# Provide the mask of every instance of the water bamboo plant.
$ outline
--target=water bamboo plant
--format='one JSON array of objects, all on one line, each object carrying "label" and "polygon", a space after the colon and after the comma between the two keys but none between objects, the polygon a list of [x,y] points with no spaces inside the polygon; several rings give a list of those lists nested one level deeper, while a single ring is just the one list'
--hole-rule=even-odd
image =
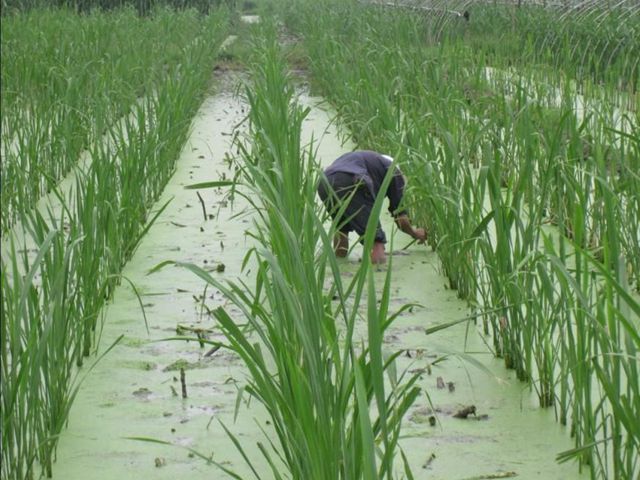
[{"label": "water bamboo plant", "polygon": [[[17,222],[3,239],[1,304],[2,318],[1,366],[2,438],[2,478],[13,479],[36,478],[40,469],[44,475],[51,477],[57,439],[65,423],[81,377],[88,369],[77,369],[96,348],[95,335],[103,308],[120,279],[120,272],[137,247],[139,241],[160,212],[150,210],[171,175],[200,100],[210,80],[210,66],[225,35],[229,13],[222,11],[205,19],[186,12],[173,36],[180,53],[153,75],[149,93],[121,123],[102,124],[109,134],[92,138],[88,149],[93,161],[78,167],[72,189],[57,185],[52,177],[50,185],[55,200],[38,210],[22,205]],[[33,125],[43,126],[39,136],[51,142],[66,142],[57,130],[47,130],[47,119],[24,126],[26,133],[18,123],[10,126],[17,135],[27,135]],[[128,28],[125,13],[120,27],[136,30],[136,18],[131,16]],[[171,17],[160,13],[157,20],[171,31]],[[131,84],[127,96],[134,97],[141,93]],[[96,19],[108,26],[111,16]],[[190,28],[198,25],[195,36]],[[70,21],[83,21],[70,15]],[[37,177],[32,170],[24,173]],[[27,97],[30,92],[17,92]]]},{"label": "water bamboo plant", "polygon": [[[541,405],[557,407],[559,421],[570,424],[577,448],[560,458],[576,458],[589,469],[593,478],[634,478],[639,472],[637,430],[623,420],[637,415],[634,371],[638,369],[637,334],[638,317],[628,278],[637,279],[634,250],[638,238],[635,179],[628,169],[637,163],[637,57],[633,53],[640,45],[634,33],[640,20],[638,8],[604,10],[595,4],[571,17],[569,9],[557,15],[540,7],[477,6],[470,10],[472,19],[464,30],[444,13],[419,16],[400,8],[332,4],[331,9],[301,1],[283,10],[289,25],[303,36],[316,86],[333,102],[358,142],[394,152],[405,159],[403,167],[419,179],[411,190],[413,213],[427,221],[432,241],[453,286],[462,286],[462,296],[469,299],[471,307],[492,312],[483,328],[494,336],[494,350],[537,392]],[[456,248],[472,256],[464,268],[454,268],[463,261]],[[622,20],[625,28],[610,30]],[[517,31],[518,42],[508,40]],[[605,368],[613,381],[605,380]]]},{"label": "water bamboo plant", "polygon": [[[420,393],[415,376],[397,376],[394,362],[399,352],[383,352],[383,334],[397,315],[389,312],[391,268],[386,275],[382,291],[378,293],[369,259],[365,259],[353,278],[345,283],[331,245],[335,224],[330,232],[325,231],[325,212],[319,208],[316,191],[319,170],[312,145],[302,146],[300,138],[302,123],[308,112],[298,105],[273,24],[264,21],[253,36],[253,47],[256,57],[251,65],[251,84],[244,90],[250,109],[247,137],[239,137],[238,182],[234,193],[245,196],[253,207],[255,219],[251,235],[256,243],[245,260],[258,265],[253,286],[235,282],[223,283],[196,266],[185,266],[219,290],[240,309],[248,328],[239,328],[240,319],[232,318],[223,306],[214,310],[215,319],[227,338],[225,347],[241,356],[251,375],[243,392],[262,404],[272,421],[266,433],[267,443],[257,443],[273,478],[346,479],[373,478],[396,478],[400,431],[403,416]],[[224,425],[257,479],[266,476],[232,433],[234,427]],[[372,248],[376,214],[382,208],[382,196],[378,198],[364,243],[365,250]],[[363,339],[357,335],[357,323],[367,328]],[[410,467],[404,462],[404,474],[411,479]],[[385,182],[385,189],[391,179],[390,174]]]}]

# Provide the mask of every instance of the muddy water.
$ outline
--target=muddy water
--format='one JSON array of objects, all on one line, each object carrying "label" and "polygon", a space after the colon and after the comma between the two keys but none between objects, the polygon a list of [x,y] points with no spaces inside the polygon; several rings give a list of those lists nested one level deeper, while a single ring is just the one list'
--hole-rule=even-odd
[{"label": "muddy water", "polygon": [[[191,262],[211,270],[219,278],[233,279],[244,275],[239,268],[250,243],[245,234],[251,223],[241,199],[229,204],[222,190],[201,190],[207,217],[194,190],[185,190],[183,185],[231,176],[224,155],[230,151],[230,133],[246,112],[243,104],[226,93],[207,99],[194,122],[193,134],[178,163],[177,171],[158,204],[174,199],[147,235],[124,273],[140,291],[150,327],[148,333],[133,289],[123,283],[107,313],[101,343],[103,350],[123,333],[125,338],[88,375],[71,410],[68,430],[62,434],[54,476],[59,479],[188,478],[226,478],[221,471],[192,456],[186,449],[124,439],[131,436],[152,438],[195,449],[249,478],[249,471],[218,422],[224,422],[248,450],[259,471],[267,472],[254,445],[263,439],[258,426],[268,428],[265,414],[254,401],[248,410],[244,405],[235,423],[234,416],[237,389],[245,383],[247,373],[237,358],[221,350],[208,357],[198,343],[158,341],[175,334],[177,324],[210,330],[213,323],[200,308],[200,295],[206,295],[209,307],[226,303],[218,291],[204,289],[201,281],[184,269],[169,267],[150,276],[148,270],[166,259]],[[424,327],[466,316],[465,305],[446,289],[435,254],[420,245],[401,250],[411,240],[401,233],[394,237],[392,309],[411,301],[423,305],[401,316],[385,337],[389,352],[405,348],[409,353],[400,358],[401,368],[424,369],[420,384],[431,397],[432,409],[425,394],[421,396],[405,422],[405,438],[401,441],[418,479],[461,479],[512,472],[522,479],[560,479],[579,478],[573,465],[558,466],[554,461],[555,454],[572,446],[568,437],[554,421],[552,411],[539,411],[528,391],[488,353],[473,327],[467,333],[463,325],[426,337]],[[304,138],[319,140],[318,156],[325,165],[353,145],[341,145],[329,115],[314,99],[303,95],[299,101],[313,108],[304,126]],[[358,246],[343,264],[345,277],[357,268],[361,252]],[[477,413],[464,420],[452,416],[461,409],[474,404]],[[471,354],[490,374],[454,354]],[[185,367],[187,398],[183,400],[179,366]],[[391,234],[390,217],[385,212],[382,225]],[[453,352],[446,360],[431,366],[435,359]],[[221,339],[215,329],[207,334],[212,339]],[[432,415],[438,420],[434,427],[428,423]],[[384,271],[375,273],[382,280]]]}]

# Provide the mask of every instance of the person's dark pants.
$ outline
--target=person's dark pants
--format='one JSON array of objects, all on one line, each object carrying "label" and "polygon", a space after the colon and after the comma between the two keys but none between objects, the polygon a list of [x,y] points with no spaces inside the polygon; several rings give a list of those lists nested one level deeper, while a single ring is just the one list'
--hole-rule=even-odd
[{"label": "person's dark pants", "polygon": [[[318,187],[318,194],[331,216],[335,220],[344,201],[349,202],[339,220],[337,226],[339,231],[344,234],[354,231],[362,238],[365,234],[367,225],[374,203],[374,199],[365,183],[355,179],[352,174],[337,172],[328,176],[321,175]],[[386,237],[378,221],[375,238],[376,242],[386,243]]]}]

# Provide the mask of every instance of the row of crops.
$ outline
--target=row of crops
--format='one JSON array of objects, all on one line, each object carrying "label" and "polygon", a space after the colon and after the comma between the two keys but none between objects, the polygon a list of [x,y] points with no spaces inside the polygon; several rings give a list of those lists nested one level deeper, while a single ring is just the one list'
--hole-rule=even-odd
[{"label": "row of crops", "polygon": [[193,12],[158,11],[141,19],[133,10],[123,10],[79,16],[65,10],[38,10],[3,17],[2,36],[2,283],[1,300],[2,326],[1,361],[2,438],[1,477],[8,479],[37,478],[41,471],[50,476],[57,441],[82,378],[91,368],[78,369],[96,349],[102,309],[119,282],[122,268],[161,209],[151,209],[172,174],[177,156],[188,134],[190,123],[211,81],[215,56],[229,29],[230,14],[223,10],[204,18]]},{"label": "row of crops", "polygon": [[[215,12],[219,8],[232,8],[239,2],[235,0],[2,0],[0,4],[3,13],[9,12],[13,13],[38,9],[61,8],[81,14],[89,13],[93,11],[115,11],[125,8],[134,10],[139,16],[153,16],[158,8],[167,8],[173,10],[196,10],[203,15]],[[245,0],[245,3],[253,5],[250,0]]]},{"label": "row of crops", "polygon": [[[243,264],[251,263],[255,283],[240,281],[225,283],[195,265],[186,266],[226,296],[242,313],[243,319],[232,318],[229,307],[220,306],[212,312],[227,341],[225,346],[241,357],[250,375],[242,391],[264,407],[270,418],[264,439],[236,439],[231,426],[227,431],[257,478],[335,479],[395,478],[402,418],[419,394],[416,375],[399,376],[394,369],[395,356],[383,355],[383,334],[397,316],[389,314],[391,269],[387,273],[385,285],[378,296],[368,255],[352,279],[344,280],[331,246],[334,232],[326,232],[326,213],[317,200],[316,188],[319,172],[314,145],[302,145],[301,127],[310,110],[297,104],[296,93],[278,38],[277,23],[263,17],[251,40],[250,79],[244,90],[250,109],[246,135],[238,136],[234,194],[244,195],[250,203],[255,219],[251,233],[255,243]],[[364,309],[366,313],[366,331],[364,340],[356,330]],[[364,241],[366,250],[372,248],[375,228],[371,228]],[[220,463],[218,467],[236,478],[240,478]],[[214,181],[208,186],[219,187],[229,181]],[[381,212],[382,196],[374,209]],[[409,465],[400,466],[410,475]],[[393,382],[386,384],[387,373]]]},{"label": "row of crops", "polygon": [[638,79],[640,52],[640,11],[593,6],[579,11],[459,3],[470,12],[469,20],[445,10],[407,8],[339,2],[294,1],[284,11],[287,26],[303,39],[315,88],[332,102],[358,146],[389,152],[400,162],[410,184],[409,208],[415,220],[428,227],[429,238],[452,288],[467,300],[496,355],[536,392],[541,406],[555,409],[558,421],[569,426],[576,448],[560,458],[575,458],[597,478],[637,478],[640,468],[639,320],[640,316],[640,155]]}]

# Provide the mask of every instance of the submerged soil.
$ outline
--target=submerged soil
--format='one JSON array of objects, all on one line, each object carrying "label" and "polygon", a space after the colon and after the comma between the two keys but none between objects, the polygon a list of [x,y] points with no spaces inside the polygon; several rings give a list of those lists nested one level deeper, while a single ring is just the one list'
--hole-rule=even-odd
[{"label": "submerged soil", "polygon": [[[246,450],[260,473],[268,472],[255,444],[265,440],[260,429],[270,429],[267,416],[257,403],[241,404],[235,418],[237,392],[246,383],[247,373],[239,359],[221,348],[207,357],[210,347],[198,345],[196,333],[212,340],[223,340],[203,306],[203,296],[209,308],[223,304],[231,314],[239,314],[215,289],[205,289],[202,281],[186,269],[170,266],[148,276],[149,270],[167,260],[190,262],[210,271],[220,279],[253,281],[250,266],[243,272],[240,267],[251,242],[245,234],[252,224],[246,205],[239,196],[231,203],[224,190],[200,190],[185,190],[184,185],[232,177],[227,157],[232,154],[231,138],[246,112],[245,104],[226,90],[205,100],[193,124],[193,133],[183,151],[174,176],[157,204],[171,203],[148,232],[123,274],[135,284],[146,313],[148,332],[137,295],[126,282],[118,288],[106,314],[100,349],[104,350],[123,334],[121,342],[88,373],[71,410],[69,426],[60,439],[54,479],[123,479],[228,478],[225,473],[189,452],[189,447],[247,478],[252,475],[220,424],[228,426]],[[475,327],[457,326],[426,337],[424,328],[464,317],[468,312],[439,272],[436,254],[418,244],[402,249],[411,239],[401,234],[394,235],[392,311],[410,302],[421,304],[397,319],[385,338],[388,351],[405,350],[398,367],[423,372],[420,382],[423,392],[405,420],[402,444],[417,479],[464,479],[479,478],[564,479],[579,478],[575,464],[557,465],[554,455],[573,446],[567,434],[554,420],[553,411],[537,409],[531,393],[489,353]],[[342,145],[328,110],[317,99],[301,94],[300,101],[312,109],[304,125],[304,138],[318,141],[318,156],[325,165],[354,145]],[[347,278],[357,268],[361,251],[357,248],[342,264]],[[178,331],[194,341],[164,341]],[[170,442],[173,446],[127,438],[141,437]],[[382,224],[390,235],[392,221],[385,212]],[[384,266],[376,275],[382,284]],[[182,371],[187,397],[183,398]]]}]

